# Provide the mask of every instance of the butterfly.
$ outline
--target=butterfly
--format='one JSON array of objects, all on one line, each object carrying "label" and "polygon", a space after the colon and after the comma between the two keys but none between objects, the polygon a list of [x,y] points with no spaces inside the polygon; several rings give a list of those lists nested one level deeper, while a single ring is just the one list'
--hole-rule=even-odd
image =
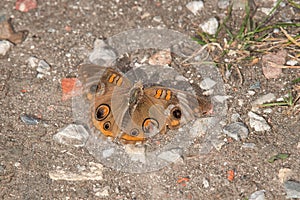
[{"label": "butterfly", "polygon": [[197,117],[203,116],[211,111],[212,105],[208,99],[182,90],[156,84],[147,85],[140,81],[132,81],[128,76],[117,69],[110,67],[105,67],[92,64],[84,64],[79,67],[78,74],[78,78],[82,85],[83,91],[90,105],[90,116],[92,125],[102,133],[103,135],[128,142],[142,142],[159,134],[164,134],[171,130],[176,130]]}]

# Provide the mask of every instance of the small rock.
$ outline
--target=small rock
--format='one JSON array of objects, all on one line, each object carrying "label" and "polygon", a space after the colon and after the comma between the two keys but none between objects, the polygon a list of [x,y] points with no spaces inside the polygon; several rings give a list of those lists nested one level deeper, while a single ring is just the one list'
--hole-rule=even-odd
[{"label": "small rock", "polygon": [[291,181],[286,181],[284,185],[287,195],[286,198],[300,198],[300,184],[299,182]]},{"label": "small rock", "polygon": [[39,59],[33,56],[29,57],[27,61],[29,66],[29,67],[34,68],[36,68],[38,65]]},{"label": "small rock", "polygon": [[257,9],[259,10],[257,11],[260,11],[266,15],[270,14],[270,12],[271,12],[273,8],[268,8],[262,7]]},{"label": "small rock", "polygon": [[75,96],[80,94],[82,92],[80,87],[76,84],[78,80],[77,78],[64,78],[61,80],[62,94],[62,101],[65,101]]},{"label": "small rock", "polygon": [[219,102],[222,103],[228,99],[233,97],[231,96],[227,96],[215,95],[217,96],[213,96],[213,100],[214,99]]},{"label": "small rock", "polygon": [[104,189],[104,190],[100,192],[96,192],[95,195],[95,196],[100,197],[108,197],[109,196],[109,192],[107,188]]},{"label": "small rock", "polygon": [[193,2],[188,2],[190,3],[186,4],[186,8],[189,10],[195,15],[201,10],[203,9],[204,5],[202,1],[191,1]]},{"label": "small rock", "polygon": [[154,18],[153,16],[153,21],[160,23],[162,20],[161,16],[155,16]]},{"label": "small rock", "polygon": [[289,60],[285,63],[288,64],[286,65],[293,66],[297,65],[298,61],[296,60]]},{"label": "small rock", "polygon": [[152,15],[148,12],[145,12],[141,17],[141,19],[144,19]]},{"label": "small rock", "polygon": [[201,89],[206,90],[208,90],[212,88],[216,85],[216,82],[213,80],[209,78],[206,78],[202,81],[201,81],[200,85]]},{"label": "small rock", "polygon": [[272,108],[267,108],[263,110],[263,113],[269,114],[273,112]]},{"label": "small rock", "polygon": [[84,146],[89,135],[89,134],[83,125],[71,124],[65,128],[57,133],[53,136],[53,139],[59,143],[67,145],[71,145],[76,147],[80,147]]},{"label": "small rock", "polygon": [[231,118],[231,122],[238,122],[241,118],[240,114],[236,113],[232,114]]},{"label": "small rock", "polygon": [[282,168],[279,170],[278,177],[281,183],[283,183],[289,179],[292,174],[293,173],[291,169],[287,168]]},{"label": "small rock", "polygon": [[0,41],[0,54],[1,56],[5,56],[13,44],[8,41],[4,40],[2,41]]},{"label": "small rock", "polygon": [[12,25],[12,21],[13,20],[10,19],[6,20],[0,21],[0,40],[7,40],[13,43],[14,44],[18,44],[23,42],[26,38],[28,34],[28,32],[27,30],[21,31],[16,32],[13,27]]},{"label": "small rock", "polygon": [[179,159],[181,158],[181,156],[179,152],[175,149],[174,150],[166,151],[163,152],[158,155],[158,159],[159,158],[168,162],[174,162]]},{"label": "small rock", "polygon": [[230,4],[230,0],[218,0],[218,7],[221,9],[226,9],[229,5]]},{"label": "small rock", "polygon": [[255,95],[255,91],[251,90],[250,91],[249,89],[248,94],[251,96]]},{"label": "small rock", "polygon": [[58,180],[77,181],[96,180],[103,180],[103,165],[99,164],[100,163],[89,162],[88,166],[85,171],[80,170],[74,173],[69,171],[60,170],[50,171],[49,173],[49,177],[53,180]]},{"label": "small rock", "polygon": [[268,94],[262,96],[255,100],[252,104],[252,106],[254,106],[261,105],[261,104],[270,102],[276,100],[276,96],[272,93],[268,93]]},{"label": "small rock", "polygon": [[249,200],[264,200],[265,199],[264,192],[265,194],[265,190],[259,190],[261,191],[257,191],[255,192],[250,195]]},{"label": "small rock", "polygon": [[203,186],[204,188],[208,188],[209,186],[209,181],[205,178],[203,178]]},{"label": "small rock", "polygon": [[255,131],[265,131],[270,130],[271,127],[268,124],[264,118],[258,115],[251,111],[247,113],[250,118],[250,126],[252,129],[253,127]]},{"label": "small rock", "polygon": [[50,75],[50,65],[44,60],[40,60],[38,64],[38,66],[36,70],[41,74],[44,75]]},{"label": "small rock", "polygon": [[126,145],[125,148],[126,153],[129,155],[132,161],[138,161],[142,163],[145,163],[146,162],[145,151],[145,147],[140,147],[132,145]]},{"label": "small rock", "polygon": [[110,148],[105,150],[102,152],[103,159],[104,158],[106,158],[111,156],[111,154],[112,156],[115,150],[114,148]]},{"label": "small rock", "polygon": [[238,104],[241,108],[244,104],[244,100],[242,99],[241,99],[236,100],[238,101]]},{"label": "small rock", "polygon": [[213,18],[208,19],[207,21],[201,24],[200,25],[201,29],[205,32],[212,35],[216,33],[217,30],[219,25],[217,19],[213,17]]},{"label": "small rock", "polygon": [[260,89],[260,83],[258,80],[257,82],[251,85],[249,89],[252,90],[256,89]]},{"label": "small rock", "polygon": [[241,122],[237,122],[230,124],[226,126],[223,128],[223,132],[230,137],[236,140],[245,139],[247,138],[249,132],[247,127]]},{"label": "small rock", "polygon": [[284,64],[286,60],[287,52],[286,50],[281,50],[276,53],[268,54],[267,54],[262,57],[262,68],[264,76],[268,79],[274,78],[278,78],[282,72],[282,70],[281,68],[273,67],[273,65],[282,65]]},{"label": "small rock", "polygon": [[233,0],[232,3],[233,4],[232,9],[235,10],[244,10],[247,8],[245,7],[249,5],[249,7],[254,8],[250,10],[255,10],[255,6],[253,1],[253,4],[252,1],[244,0]]},{"label": "small rock", "polygon": [[94,48],[92,52],[91,52],[89,56],[89,60],[93,63],[97,65],[104,66],[109,66],[117,59],[116,54],[111,47],[106,44],[104,40],[98,39],[96,39],[94,43]]},{"label": "small rock", "polygon": [[20,117],[21,121],[25,123],[27,125],[37,125],[41,120],[41,119],[32,115],[25,114],[21,114]]},{"label": "small rock", "polygon": [[172,59],[170,50],[164,50],[160,51],[156,53],[149,58],[149,64],[152,65],[169,65],[171,63]]},{"label": "small rock", "polygon": [[28,11],[36,8],[37,6],[37,1],[35,0],[17,0],[16,3],[15,7],[17,11],[18,10],[22,12],[28,12]]},{"label": "small rock", "polygon": [[244,144],[240,147],[243,148],[248,148],[253,149],[256,145],[253,143],[242,143]]}]

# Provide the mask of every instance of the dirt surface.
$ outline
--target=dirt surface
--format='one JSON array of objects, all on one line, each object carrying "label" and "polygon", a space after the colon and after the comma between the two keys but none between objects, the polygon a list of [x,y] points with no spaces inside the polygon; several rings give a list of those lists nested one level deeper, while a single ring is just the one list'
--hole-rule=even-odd
[{"label": "dirt surface", "polygon": [[[0,4],[0,13],[12,18],[15,30],[29,30],[29,35],[24,42],[12,47],[6,56],[0,60],[0,101],[1,109],[0,120],[0,199],[7,199],[247,199],[254,191],[265,190],[265,199],[285,199],[286,191],[278,176],[279,170],[283,168],[291,168],[292,174],[286,179],[300,181],[299,113],[295,112],[289,107],[271,107],[271,113],[264,113],[262,108],[259,112],[267,121],[271,127],[270,131],[257,132],[250,128],[248,113],[251,109],[251,102],[263,95],[272,92],[278,98],[286,95],[291,88],[289,82],[299,76],[299,69],[285,69],[278,79],[266,79],[263,75],[260,63],[254,66],[239,66],[244,83],[240,84],[238,77],[232,79],[225,85],[227,94],[233,97],[228,99],[228,124],[232,115],[238,113],[241,119],[248,127],[250,132],[247,138],[241,141],[236,141],[225,135],[221,139],[226,142],[219,151],[214,149],[208,154],[201,156],[187,155],[184,159],[156,172],[137,174],[124,173],[104,167],[102,180],[77,181],[54,180],[49,177],[49,172],[58,169],[72,172],[88,167],[89,162],[99,163],[84,147],[77,148],[57,143],[52,137],[60,130],[73,122],[71,100],[62,101],[61,78],[77,76],[77,66],[85,60],[92,49],[95,39],[108,37],[134,28],[159,26],[175,30],[190,36],[194,36],[199,24],[211,17],[225,18],[226,10],[218,9],[216,1],[205,1],[203,10],[196,16],[184,7],[189,1],[63,1],[39,1],[36,9],[23,13],[14,9],[15,1],[3,0]],[[51,66],[50,74],[41,79],[37,77],[36,68],[29,67],[27,59],[32,56],[46,60]],[[19,120],[23,113],[40,117],[44,121],[36,125],[28,125]],[[292,19],[299,16],[299,10],[293,12],[283,8],[278,20]],[[279,153],[289,153],[289,158],[269,163],[267,159]],[[249,95],[249,87],[259,80],[261,88],[255,89],[255,95]],[[255,143],[255,148],[242,148],[243,143]],[[231,169],[236,173],[233,180],[228,180],[228,173]],[[235,16],[236,24],[241,20],[242,14]],[[156,16],[161,16],[161,21],[152,19]],[[208,187],[204,184],[205,180],[209,183]],[[264,4],[257,2],[258,7]],[[141,17],[148,12],[149,16]]]}]

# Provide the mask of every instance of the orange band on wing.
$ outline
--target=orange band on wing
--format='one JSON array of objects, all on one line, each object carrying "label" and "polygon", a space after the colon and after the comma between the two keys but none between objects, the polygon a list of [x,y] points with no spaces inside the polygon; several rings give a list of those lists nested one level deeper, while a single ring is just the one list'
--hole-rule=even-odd
[{"label": "orange band on wing", "polygon": [[159,88],[156,92],[156,93],[154,97],[158,99],[160,98],[162,94],[162,90],[160,89]]},{"label": "orange band on wing", "polygon": [[112,74],[109,78],[108,82],[111,83],[113,82],[116,76],[116,74]]},{"label": "orange band on wing", "polygon": [[121,86],[122,82],[123,82],[123,78],[121,76],[117,81],[117,86]]},{"label": "orange band on wing", "polygon": [[166,100],[170,100],[171,98],[171,91],[170,90],[166,90],[168,91],[165,93],[167,93],[165,98]]}]

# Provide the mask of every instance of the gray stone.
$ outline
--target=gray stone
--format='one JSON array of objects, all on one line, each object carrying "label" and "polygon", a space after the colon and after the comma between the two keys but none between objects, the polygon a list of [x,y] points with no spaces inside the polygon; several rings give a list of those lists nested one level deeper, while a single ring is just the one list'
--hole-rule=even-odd
[{"label": "gray stone", "polygon": [[46,75],[50,75],[50,65],[44,60],[40,60],[38,64],[37,71],[42,74]]},{"label": "gray stone", "polygon": [[255,131],[265,131],[270,130],[271,127],[268,124],[264,118],[258,115],[251,111],[247,113],[250,118],[250,127],[254,128]]},{"label": "gray stone", "polygon": [[219,0],[218,3],[218,7],[221,9],[225,9],[229,6],[230,2],[230,0]]},{"label": "gray stone", "polygon": [[265,194],[264,196],[265,190],[259,190],[261,191],[257,191],[251,194],[249,198],[249,200],[264,200],[265,198]]},{"label": "gray stone", "polygon": [[187,5],[186,3],[186,8],[189,10],[195,15],[201,10],[203,9],[204,5],[202,1],[193,1],[189,2]]},{"label": "gray stone", "polygon": [[116,59],[116,54],[111,47],[107,45],[104,41],[105,40],[97,39],[96,39],[94,43],[94,48],[92,52],[90,53],[89,58],[90,62],[102,66],[108,66],[112,64]]},{"label": "gray stone", "polygon": [[275,100],[276,100],[276,98],[274,94],[273,93],[269,93],[267,94],[262,96],[257,99],[253,102],[252,101],[252,106],[251,110],[254,111],[258,111],[259,109],[259,105],[261,105],[265,103],[271,102]]},{"label": "gray stone", "polygon": [[169,162],[175,162],[177,160],[181,158],[181,156],[179,152],[175,149],[174,150],[166,151],[165,151],[158,155],[158,158],[165,160]]},{"label": "gray stone", "polygon": [[249,132],[247,127],[241,122],[237,122],[230,124],[226,126],[223,128],[223,132],[230,137],[236,140],[245,139],[247,138]]},{"label": "gray stone", "polygon": [[213,17],[209,19],[205,22],[199,25],[200,27],[204,32],[212,35],[216,33],[219,25],[218,20],[215,18]]},{"label": "gray stone", "polygon": [[251,149],[255,148],[256,145],[253,143],[242,143],[244,144],[240,147],[242,148],[246,148]]},{"label": "gray stone", "polygon": [[286,197],[287,198],[291,199],[292,198],[300,198],[300,184],[299,182],[291,181],[286,181],[284,184],[285,189],[287,194]]},{"label": "gray stone", "polygon": [[201,89],[206,90],[213,88],[216,84],[217,83],[213,80],[209,78],[206,78],[202,81],[201,81],[200,85]]},{"label": "gray stone", "polygon": [[54,140],[62,144],[75,146],[76,147],[80,147],[84,146],[89,135],[87,131],[84,127],[83,125],[71,124],[70,123],[67,127],[60,131],[56,134],[53,137]]},{"label": "gray stone", "polygon": [[28,66],[32,68],[36,68],[38,65],[39,59],[33,56],[32,56],[27,59],[28,65]]},{"label": "gray stone", "polygon": [[13,44],[8,41],[4,40],[2,41],[0,41],[0,54],[1,56],[5,56]]}]

